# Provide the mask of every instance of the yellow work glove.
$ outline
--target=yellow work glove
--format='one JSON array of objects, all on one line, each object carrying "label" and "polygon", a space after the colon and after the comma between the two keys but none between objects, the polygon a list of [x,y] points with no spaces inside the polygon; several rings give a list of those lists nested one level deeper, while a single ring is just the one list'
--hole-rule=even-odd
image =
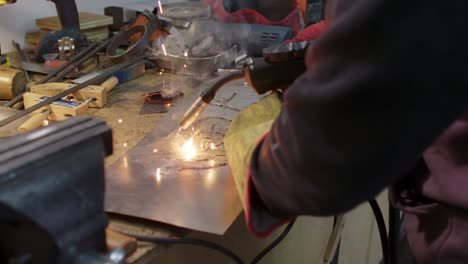
[{"label": "yellow work glove", "polygon": [[224,145],[228,162],[238,190],[243,206],[245,206],[246,182],[246,178],[252,154],[259,140],[264,134],[270,130],[273,123],[280,113],[281,105],[281,94],[278,92],[274,92],[259,100],[259,102],[253,104],[241,111],[233,120],[224,138]]}]

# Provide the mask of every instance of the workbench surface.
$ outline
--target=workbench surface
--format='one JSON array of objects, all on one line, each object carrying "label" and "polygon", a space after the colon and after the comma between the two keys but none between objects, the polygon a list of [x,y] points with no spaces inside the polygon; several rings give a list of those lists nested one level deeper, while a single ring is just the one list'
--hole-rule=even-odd
[{"label": "workbench surface", "polygon": [[[162,74],[153,70],[149,70],[146,75],[130,82],[120,85],[111,92],[108,96],[108,102],[106,108],[96,109],[92,109],[91,114],[95,117],[104,119],[113,130],[114,151],[112,155],[106,159],[106,167],[110,166],[135,146],[152,130],[156,127],[165,114],[158,114],[140,115],[139,113],[144,101],[144,95],[151,92],[159,91],[163,85],[175,78],[181,78],[170,74]],[[184,236],[191,232],[186,229],[178,228],[160,223],[137,218],[113,214],[109,214],[110,220],[109,228],[115,231],[119,231],[124,233],[148,236],[168,237],[173,236]],[[153,263],[155,259],[166,247],[158,245],[154,245],[146,243],[140,243],[137,252],[130,258],[130,263]]]},{"label": "workbench surface", "polygon": [[[118,86],[108,96],[107,107],[100,109],[91,108],[91,113],[94,117],[104,119],[112,129],[113,133],[113,141],[114,145],[113,154],[106,159],[106,166],[110,165],[123,155],[140,141],[141,141],[146,134],[152,130],[164,114],[138,115],[143,104],[145,94],[159,90],[166,75],[159,75],[159,73],[154,71],[149,71],[146,75],[137,79]],[[169,237],[186,233],[186,231],[155,222],[146,221],[142,219],[111,214],[109,214],[110,221],[109,228],[115,231],[132,234],[147,236]],[[129,259],[129,263],[152,263],[157,256],[165,249],[165,246],[151,244],[149,243],[139,243],[138,251]]]},{"label": "workbench surface", "polygon": [[[141,141],[150,132],[156,127],[166,114],[151,114],[139,115],[144,102],[144,95],[153,92],[161,90],[162,86],[176,79],[180,79],[181,75],[175,75],[167,73],[161,73],[155,70],[148,70],[144,76],[118,86],[108,94],[106,107],[100,109],[94,108],[89,109],[91,116],[105,120],[108,125],[112,128],[113,134],[113,154],[106,158],[106,167],[109,167],[128,152]],[[142,236],[173,237],[175,236],[179,237],[188,235],[191,231],[189,230],[139,218],[113,214],[109,213],[109,228],[115,231]],[[154,263],[156,257],[162,253],[168,247],[146,243],[140,243],[137,252],[133,254],[129,260],[129,263]],[[19,59],[12,55],[13,66],[18,66]],[[193,80],[194,86],[201,82],[198,80]],[[34,76],[38,79],[43,78],[40,76]],[[245,85],[241,81],[239,85]]]}]

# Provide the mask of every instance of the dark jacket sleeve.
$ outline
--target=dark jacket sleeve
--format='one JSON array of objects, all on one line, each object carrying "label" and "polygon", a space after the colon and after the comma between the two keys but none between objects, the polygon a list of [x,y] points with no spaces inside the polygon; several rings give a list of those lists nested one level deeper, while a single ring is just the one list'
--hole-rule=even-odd
[{"label": "dark jacket sleeve", "polygon": [[264,210],[273,216],[285,218],[301,215],[330,215],[342,213],[371,198],[403,176],[419,158],[426,147],[468,107],[468,55],[467,46],[468,26],[465,21],[468,13],[468,1],[348,0],[337,0],[335,19],[330,22],[328,31],[321,36],[307,54],[306,63],[309,70],[286,91],[281,113],[269,133],[257,147],[250,165],[251,196],[256,197],[251,207]]}]

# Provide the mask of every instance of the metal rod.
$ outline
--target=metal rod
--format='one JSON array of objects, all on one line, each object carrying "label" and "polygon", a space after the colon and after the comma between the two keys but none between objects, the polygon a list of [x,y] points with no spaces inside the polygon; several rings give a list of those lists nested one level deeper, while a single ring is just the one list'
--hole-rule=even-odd
[{"label": "metal rod", "polygon": [[[36,83],[37,84],[42,84],[47,82],[55,76],[71,65],[73,63],[80,59],[82,56],[86,56],[88,54],[94,55],[97,52],[92,53],[91,51],[95,49],[98,44],[99,43],[93,43],[85,49],[58,68]],[[25,93],[21,93],[11,100],[10,101],[10,102],[6,104],[6,107],[11,107],[23,100],[23,94]],[[79,66],[81,63],[75,66],[72,70]]]},{"label": "metal rod", "polygon": [[15,42],[17,41],[12,40],[12,44],[16,50],[19,56],[21,61],[27,62],[28,60],[26,56],[20,47],[19,43]]},{"label": "metal rod", "polygon": [[323,261],[324,264],[329,264],[333,261],[333,257],[334,257],[340,241],[345,222],[345,218],[344,215],[337,215],[335,218],[335,225],[333,229],[332,233],[328,242],[326,250],[324,254]]},{"label": "metal rod", "polygon": [[65,76],[76,68],[88,59],[104,48],[108,46],[115,37],[116,36],[113,37],[108,39],[95,48],[87,54],[84,54],[84,56],[80,58],[74,63],[65,69],[65,71],[60,72],[55,78],[50,81],[54,82],[61,81]]},{"label": "metal rod", "polygon": [[[24,52],[21,48],[19,44],[19,43],[15,42],[17,41],[12,40],[12,44],[18,54],[19,58],[20,58],[21,62],[28,62],[28,60]],[[30,72],[25,69],[22,70],[25,74],[28,82],[29,81],[32,79],[32,75],[31,77]]]},{"label": "metal rod", "polygon": [[87,81],[77,85],[56,95],[49,98],[29,108],[15,114],[5,119],[0,121],[0,127],[4,126],[22,117],[56,101],[89,85],[90,85],[103,78],[111,75],[115,72],[131,65],[138,62],[147,56],[136,57],[131,59],[127,61],[113,66],[106,69],[99,75]]},{"label": "metal rod", "polygon": [[[47,82],[53,78],[53,77],[61,72],[72,64],[74,63],[84,56],[89,55],[93,55],[97,52],[93,52],[99,44],[95,42],[96,43],[93,43],[85,49],[80,52],[80,53],[73,57],[64,64],[62,65],[56,70],[39,81],[38,82],[37,84],[42,84]],[[73,69],[79,66],[80,65],[76,65]]]}]

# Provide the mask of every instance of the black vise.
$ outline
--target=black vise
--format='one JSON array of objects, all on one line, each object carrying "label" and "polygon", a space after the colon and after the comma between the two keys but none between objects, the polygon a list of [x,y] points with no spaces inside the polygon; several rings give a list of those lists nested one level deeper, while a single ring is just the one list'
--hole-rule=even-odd
[{"label": "black vise", "polygon": [[76,263],[80,255],[92,253],[106,253],[105,229],[107,225],[107,219],[104,209],[104,158],[112,153],[112,131],[104,122],[88,118],[73,118],[29,133],[17,136],[0,143],[0,263]]}]

